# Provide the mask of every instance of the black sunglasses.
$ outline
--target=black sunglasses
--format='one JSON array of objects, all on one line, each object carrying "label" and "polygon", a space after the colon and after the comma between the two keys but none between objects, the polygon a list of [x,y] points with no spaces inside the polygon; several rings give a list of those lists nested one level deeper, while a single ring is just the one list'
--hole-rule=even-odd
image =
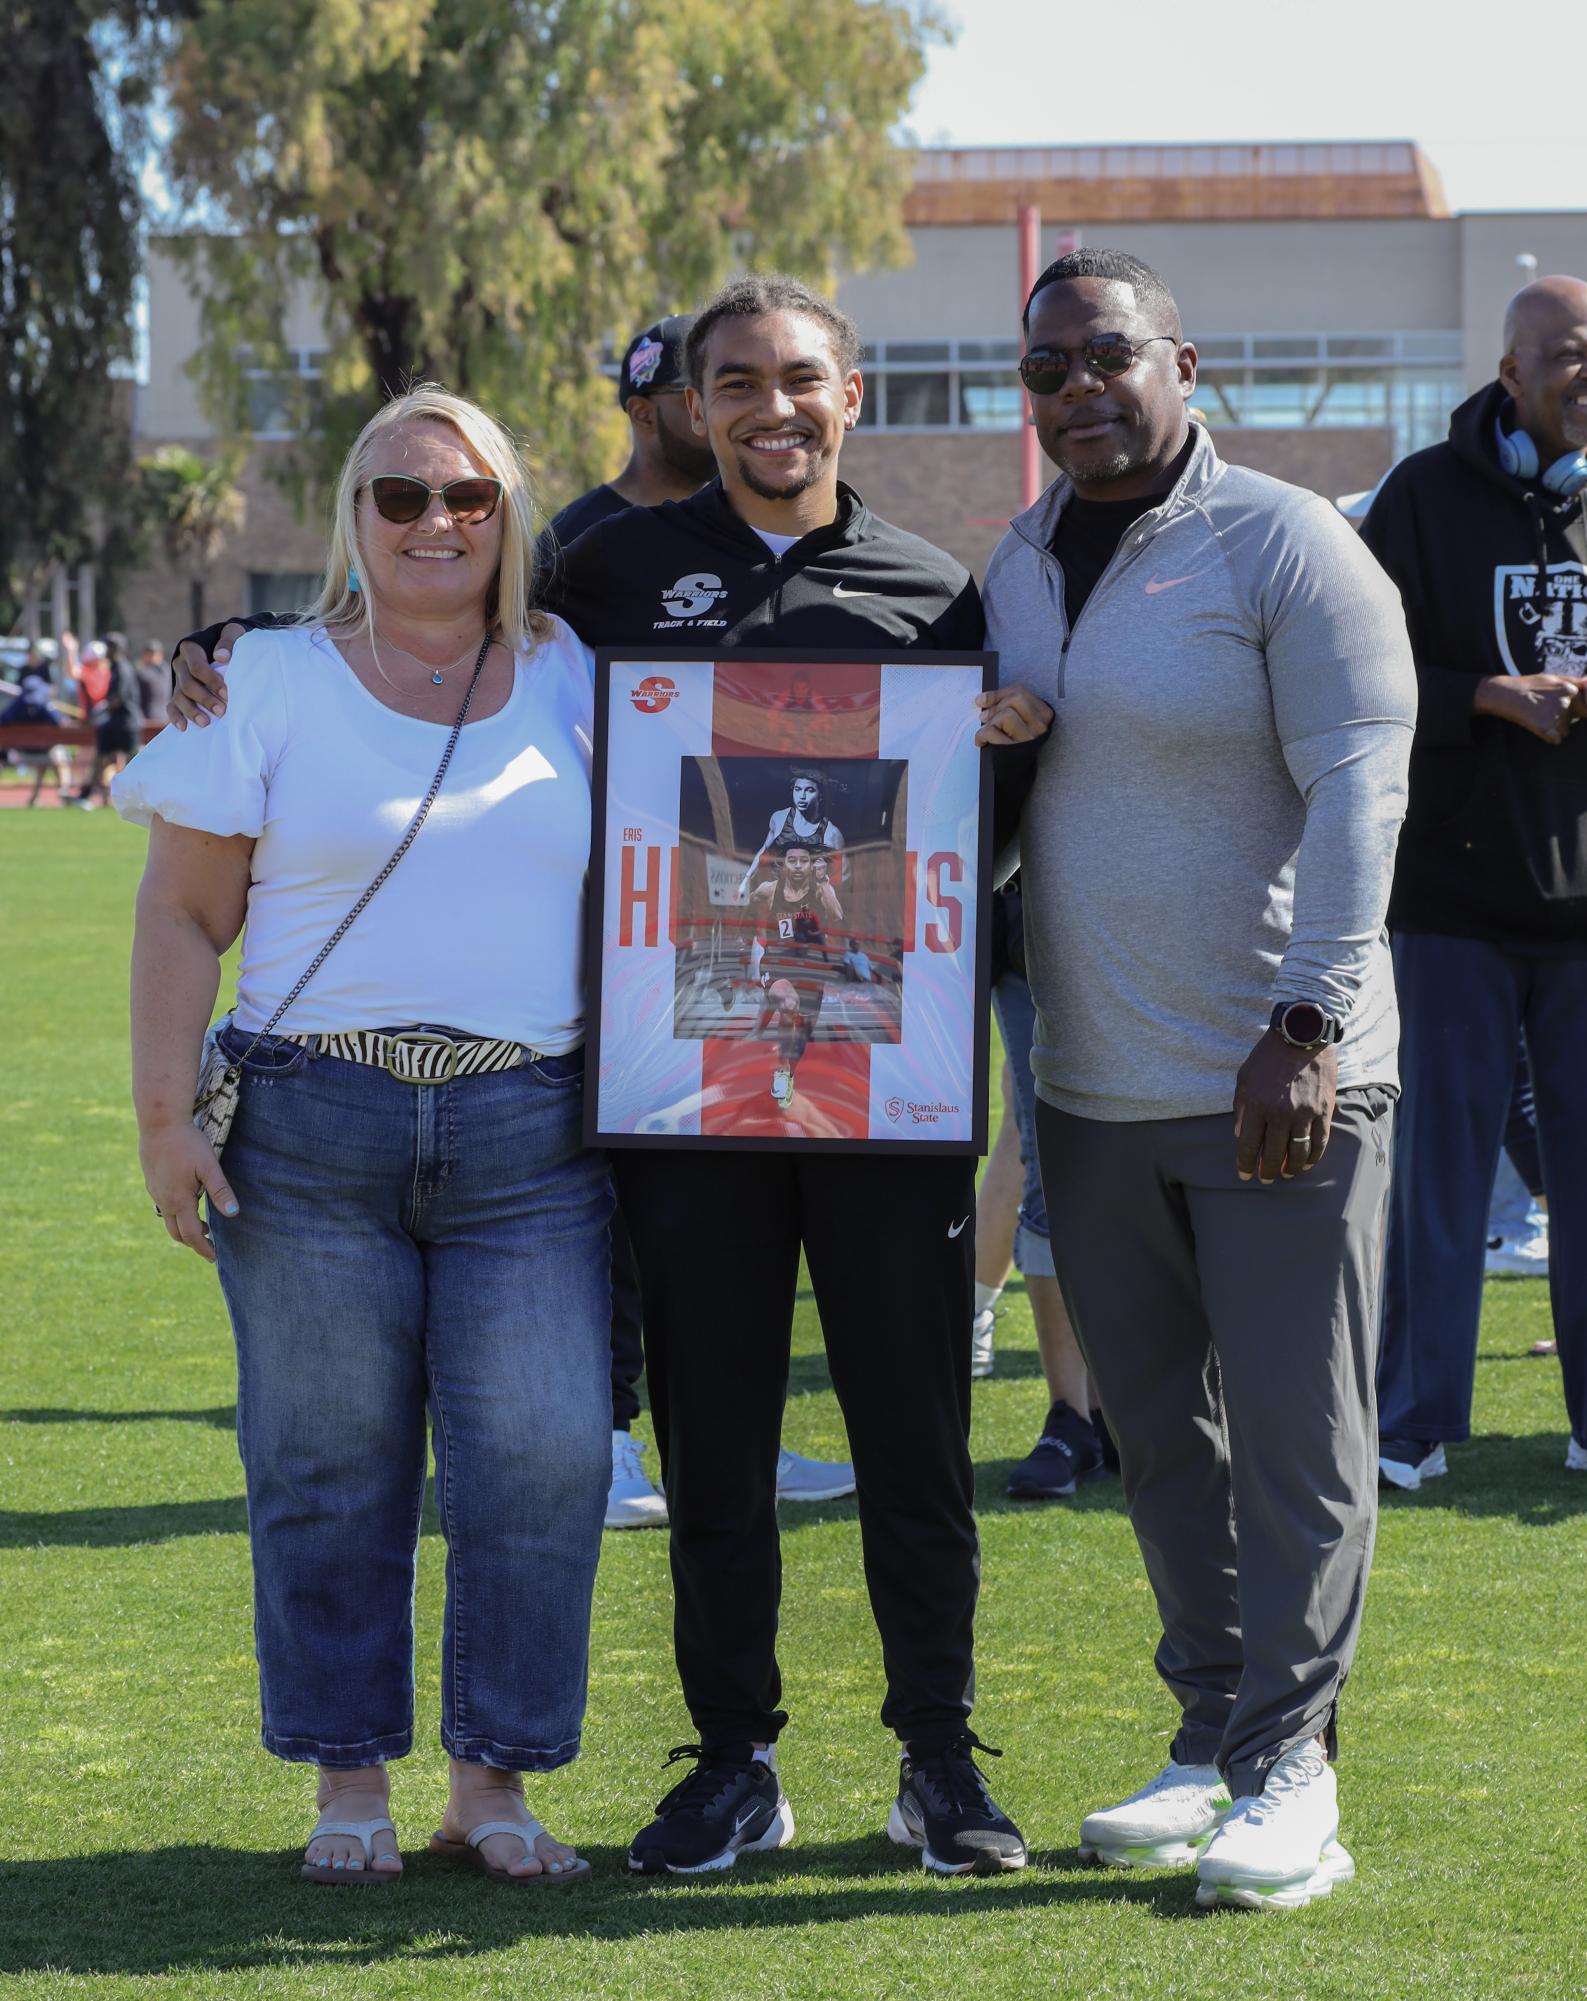
[{"label": "black sunglasses", "polygon": [[[1173,336],[1153,336],[1134,344],[1124,334],[1102,334],[1089,339],[1079,351],[1088,370],[1099,377],[1113,379],[1127,373],[1141,349],[1155,341],[1172,340]],[[1054,394],[1063,388],[1070,371],[1070,350],[1037,349],[1025,355],[1019,364],[1019,374],[1027,390],[1034,395]]]},{"label": "black sunglasses", "polygon": [[463,525],[477,525],[492,517],[502,498],[502,481],[487,477],[467,477],[451,481],[438,489],[411,475],[376,475],[367,482],[373,504],[382,518],[397,524],[413,523],[424,515],[432,497],[439,497],[449,517]]}]

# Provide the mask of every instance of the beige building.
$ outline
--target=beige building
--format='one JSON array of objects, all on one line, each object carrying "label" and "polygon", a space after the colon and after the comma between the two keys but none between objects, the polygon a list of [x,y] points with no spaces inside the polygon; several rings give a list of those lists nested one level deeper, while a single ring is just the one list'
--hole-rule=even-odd
[{"label": "beige building", "polygon": [[[1224,455],[1333,496],[1370,487],[1399,457],[1444,435],[1451,408],[1495,373],[1503,305],[1531,270],[1587,273],[1587,212],[1449,214],[1434,169],[1413,144],[1397,143],[1299,146],[935,149],[921,153],[906,215],[914,257],[906,267],[847,278],[838,295],[867,338],[865,420],[845,448],[845,473],[880,513],[952,550],[979,572],[1019,500],[1023,400],[1014,370],[1019,353],[1018,210],[1029,203],[1041,210],[1043,262],[1073,241],[1122,248],[1156,267],[1172,286],[1202,360],[1197,400]],[[280,383],[258,378],[247,527],[208,576],[213,610],[297,603],[321,557],[320,525],[298,521],[266,468],[286,442]],[[177,439],[203,451],[209,439],[185,365],[197,341],[197,308],[174,264],[156,252],[150,274],[150,372],[137,404],[138,449]],[[153,575],[129,593],[129,629],[168,636],[187,591]],[[293,300],[287,329],[298,373],[313,380],[323,340],[311,295]]]}]

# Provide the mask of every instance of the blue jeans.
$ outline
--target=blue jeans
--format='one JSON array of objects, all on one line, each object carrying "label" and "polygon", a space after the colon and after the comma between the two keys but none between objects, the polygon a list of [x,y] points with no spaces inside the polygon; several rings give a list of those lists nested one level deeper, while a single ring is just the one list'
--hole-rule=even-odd
[{"label": "blue jeans", "polygon": [[239,1359],[238,1431],[247,1489],[265,1747],[279,1756],[337,1769],[404,1756],[413,1741],[413,1598],[429,1424],[433,1432],[439,1512],[447,1547],[441,1739],[451,1757],[506,1769],[550,1770],[576,1756],[586,1696],[590,1610],[610,1469],[609,1179],[605,1158],[580,1146],[581,1051],[505,1072],[423,1087],[271,1037],[249,1063],[224,1161],[240,1214],[210,1220]]},{"label": "blue jeans", "polygon": [[1012,969],[997,980],[991,993],[1012,1075],[1015,1111],[1024,1180],[1014,1246],[1015,1263],[1023,1275],[1056,1276],[1037,1148],[1035,1082],[1030,1065],[1035,1026],[1035,1006],[1025,977]]},{"label": "blue jeans", "polygon": [[1489,1201],[1515,1081],[1517,1033],[1523,1034],[1532,1079],[1542,1174],[1550,1209],[1550,1291],[1567,1411],[1575,1438],[1587,1444],[1587,1157],[1580,1138],[1587,1125],[1587,1063],[1583,1059],[1583,1026],[1587,1021],[1587,955],[1507,947],[1481,940],[1401,932],[1392,946],[1401,1017],[1402,1096],[1396,1134],[1378,1376],[1380,1434],[1422,1442],[1469,1438]]}]

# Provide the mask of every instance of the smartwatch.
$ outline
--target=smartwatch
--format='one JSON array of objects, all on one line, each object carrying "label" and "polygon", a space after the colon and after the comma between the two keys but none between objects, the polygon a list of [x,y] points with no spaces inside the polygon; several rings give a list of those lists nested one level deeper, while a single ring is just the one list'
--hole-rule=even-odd
[{"label": "smartwatch", "polygon": [[1298,1001],[1288,1003],[1280,1002],[1274,1008],[1268,1026],[1293,1048],[1310,1052],[1342,1041],[1343,1025],[1338,1019],[1328,1014],[1316,1003],[1309,1001]]}]

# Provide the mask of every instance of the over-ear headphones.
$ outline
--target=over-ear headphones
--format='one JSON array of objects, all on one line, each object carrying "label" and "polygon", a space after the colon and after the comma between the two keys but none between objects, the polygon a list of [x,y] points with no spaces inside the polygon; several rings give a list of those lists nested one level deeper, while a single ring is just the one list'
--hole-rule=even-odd
[{"label": "over-ear headphones", "polygon": [[1522,480],[1539,478],[1544,489],[1563,498],[1572,497],[1587,487],[1587,451],[1567,452],[1543,470],[1535,442],[1523,428],[1506,433],[1502,418],[1496,422],[1497,450],[1500,466],[1509,474]]}]

